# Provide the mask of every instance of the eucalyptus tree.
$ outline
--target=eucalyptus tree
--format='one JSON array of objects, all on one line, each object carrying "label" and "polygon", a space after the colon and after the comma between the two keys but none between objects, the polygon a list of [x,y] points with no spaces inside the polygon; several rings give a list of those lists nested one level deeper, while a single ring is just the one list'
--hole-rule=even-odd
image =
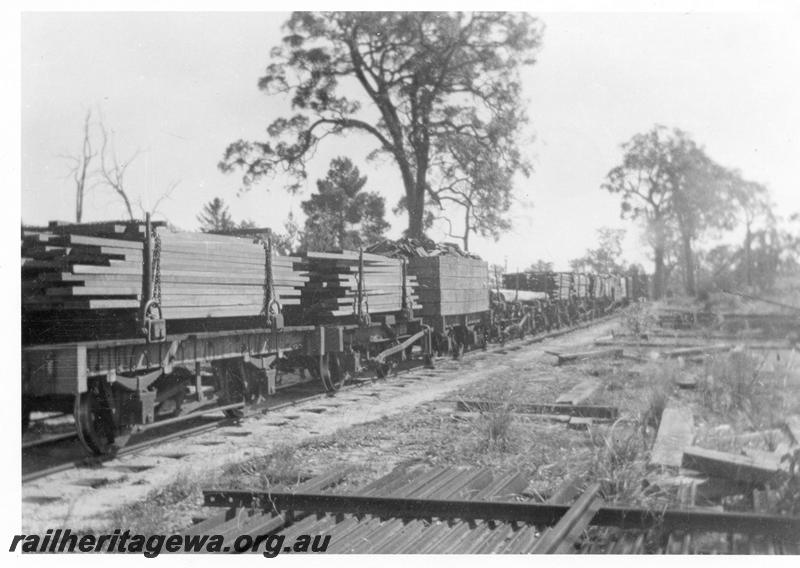
[{"label": "eucalyptus tree", "polygon": [[[520,68],[533,64],[542,39],[542,27],[536,19],[525,13],[366,12],[296,12],[285,23],[287,34],[281,45],[272,50],[271,61],[257,86],[269,95],[285,95],[291,100],[292,114],[278,118],[267,127],[268,141],[236,141],[228,146],[219,165],[222,171],[242,171],[245,189],[265,176],[281,173],[291,175],[287,190],[296,191],[306,177],[306,164],[322,142],[334,135],[364,134],[374,143],[371,156],[386,155],[394,162],[405,191],[401,202],[408,215],[407,236],[418,238],[424,235],[426,209],[440,203],[457,176],[464,173],[452,154],[455,147],[466,148],[457,142],[467,136],[475,142],[470,148],[475,160],[491,156],[511,173],[527,173],[529,167],[518,148],[527,118],[521,93]],[[480,208],[503,210],[503,197],[497,200],[482,199]],[[480,192],[510,192],[510,184],[479,188]]]},{"label": "eucalyptus tree", "polygon": [[709,230],[731,228],[736,221],[728,182],[729,172],[711,159],[685,132],[658,125],[647,132],[636,135],[622,146],[624,153],[621,164],[610,170],[602,187],[612,193],[621,196],[621,217],[643,220],[653,249],[654,267],[654,295],[661,298],[665,289],[665,259],[671,242],[678,241],[684,276],[685,291],[692,296],[696,293],[694,247],[698,238]]}]

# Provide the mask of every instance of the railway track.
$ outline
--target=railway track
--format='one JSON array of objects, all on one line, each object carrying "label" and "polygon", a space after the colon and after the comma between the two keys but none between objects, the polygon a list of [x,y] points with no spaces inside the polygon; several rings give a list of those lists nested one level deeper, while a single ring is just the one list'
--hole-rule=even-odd
[{"label": "railway track", "polygon": [[319,476],[292,490],[253,491],[211,490],[204,492],[204,505],[224,510],[189,529],[190,534],[222,534],[233,551],[235,540],[265,534],[279,534],[289,541],[301,534],[330,534],[329,553],[401,554],[406,553],[500,553],[520,554],[587,553],[722,553],[797,554],[800,550],[800,518],[744,513],[729,513],[694,510],[658,510],[603,504],[597,483],[588,487],[571,503],[560,502],[557,492],[549,502],[537,502],[524,492],[530,478],[519,472],[497,472],[490,469],[432,468],[427,471],[404,466],[350,494],[335,493],[335,486],[348,474],[346,469]]},{"label": "railway track", "polygon": [[[332,393],[318,390],[311,392],[309,388],[318,389],[317,383],[309,382],[298,384],[294,392],[291,387],[279,390],[277,397],[247,410],[242,417],[233,419],[220,416],[210,423],[196,424],[195,420],[221,413],[224,409],[233,410],[243,408],[243,403],[214,408],[192,415],[191,420],[182,419],[160,421],[135,436],[146,439],[122,447],[112,455],[87,457],[75,431],[43,438],[23,444],[22,467],[22,484],[28,484],[55,474],[75,469],[85,469],[90,470],[119,457],[130,456],[177,439],[188,438],[213,431],[236,423],[240,420],[282,410],[311,401],[328,399]],[[467,360],[476,353],[504,355],[507,349],[513,349],[551,339],[607,322],[612,320],[617,314],[607,316],[550,332],[513,339],[507,342],[494,344],[482,351],[467,351],[463,355]],[[384,379],[356,378],[336,392],[343,393],[367,385],[381,385]],[[419,369],[419,365],[406,364],[394,369],[393,377],[399,377]],[[391,388],[393,380],[385,383]]]},{"label": "railway track", "polygon": [[42,436],[31,440],[23,440],[22,445],[22,449],[24,450],[40,446],[45,446],[62,442],[65,440],[77,439],[78,437],[76,432],[72,431],[70,432],[65,432]]}]

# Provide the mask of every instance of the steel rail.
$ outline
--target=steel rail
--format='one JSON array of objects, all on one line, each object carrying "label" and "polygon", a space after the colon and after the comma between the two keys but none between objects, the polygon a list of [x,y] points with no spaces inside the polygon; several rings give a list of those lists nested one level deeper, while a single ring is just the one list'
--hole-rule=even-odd
[{"label": "steel rail", "polygon": [[[539,503],[504,502],[409,498],[335,494],[209,490],[204,492],[204,506],[258,508],[267,511],[297,511],[338,514],[371,515],[378,517],[482,519],[509,522],[524,522],[536,525],[554,526],[570,511],[571,506]],[[589,523],[593,525],[641,529],[662,528],[666,530],[697,530],[730,533],[765,534],[796,539],[800,533],[800,517],[793,517],[733,512],[714,512],[670,509],[658,510],[619,506],[599,507]]]},{"label": "steel rail", "polygon": [[72,431],[49,435],[27,441],[23,440],[21,446],[23,450],[39,446],[57,442],[78,437],[77,436],[77,432],[73,429]]},{"label": "steel rail", "polygon": [[118,457],[133,454],[169,441],[195,435],[214,430],[231,424],[232,419],[228,418],[220,421],[177,432],[151,440],[145,441],[129,446],[124,447],[113,455],[85,458],[76,462],[68,462],[45,469],[23,474],[21,480],[23,484],[27,483],[58,473],[84,467],[90,468],[99,466]]},{"label": "steel rail", "polygon": [[505,403],[500,401],[482,400],[459,400],[455,401],[457,411],[472,412],[489,412],[504,409],[514,413],[529,414],[565,415],[571,416],[613,420],[619,417],[619,408],[600,405],[578,405],[554,403],[543,403],[539,404],[529,403]]}]

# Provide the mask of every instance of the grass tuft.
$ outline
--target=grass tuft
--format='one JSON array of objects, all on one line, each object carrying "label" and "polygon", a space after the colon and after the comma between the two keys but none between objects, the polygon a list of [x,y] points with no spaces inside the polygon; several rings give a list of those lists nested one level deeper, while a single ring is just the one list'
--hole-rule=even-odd
[{"label": "grass tuft", "polygon": [[594,429],[591,433],[594,450],[589,467],[589,478],[599,482],[605,499],[609,501],[631,501],[641,496],[643,488],[642,481],[645,475],[647,463],[642,439],[641,428],[631,428],[618,422],[605,432]]},{"label": "grass tuft", "polygon": [[653,368],[652,372],[648,373],[648,379],[644,387],[643,399],[644,403],[640,417],[640,421],[643,435],[645,439],[650,431],[654,436],[660,425],[662,415],[674,390],[677,379],[682,370],[679,363],[672,361],[663,361]]},{"label": "grass tuft", "polygon": [[517,447],[514,426],[514,414],[512,410],[512,391],[498,393],[494,399],[501,403],[498,407],[490,411],[482,412],[475,426],[477,441],[474,448],[479,452],[499,452],[503,453],[512,451]]},{"label": "grass tuft", "polygon": [[619,421],[603,432],[597,431],[592,432],[593,454],[589,464],[587,477],[600,483],[603,496],[607,502],[633,504],[659,511],[666,506],[674,504],[677,500],[677,492],[662,488],[648,480],[648,471],[649,453],[647,435],[641,424],[624,424]]},{"label": "grass tuft", "polygon": [[147,534],[168,533],[187,524],[186,520],[179,514],[175,513],[175,507],[182,505],[186,507],[192,506],[196,501],[201,500],[202,492],[201,484],[194,475],[183,472],[170,483],[149,493],[146,498],[140,501],[115,510],[111,514],[108,526],[112,529],[121,527],[129,530],[133,533]]},{"label": "grass tuft", "polygon": [[297,455],[297,447],[286,444],[278,444],[269,455],[255,457],[243,462],[229,466],[222,475],[239,488],[268,489],[278,485],[293,485],[303,481],[303,475],[301,465]]},{"label": "grass tuft", "polygon": [[702,386],[703,404],[710,410],[723,414],[729,413],[733,411],[750,411],[753,400],[759,385],[759,373],[761,365],[755,358],[744,352],[735,351],[713,357],[706,363],[705,378]]},{"label": "grass tuft", "polygon": [[510,403],[507,402],[500,408],[486,414],[483,421],[483,445],[487,450],[492,451],[506,452],[511,450],[514,446],[513,440],[512,425],[514,419],[513,414],[510,409]]},{"label": "grass tuft", "polygon": [[649,305],[644,301],[641,300],[632,304],[624,313],[624,324],[628,332],[635,337],[641,337],[646,336],[649,331],[655,326],[656,319],[651,310]]}]

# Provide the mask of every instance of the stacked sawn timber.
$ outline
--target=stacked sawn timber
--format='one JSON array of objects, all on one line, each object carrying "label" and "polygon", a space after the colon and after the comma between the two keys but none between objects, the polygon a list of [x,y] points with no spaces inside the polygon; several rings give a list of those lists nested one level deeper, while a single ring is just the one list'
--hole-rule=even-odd
[{"label": "stacked sawn timber", "polygon": [[531,291],[534,289],[529,281],[529,277],[533,275],[524,272],[519,273],[509,273],[502,276],[503,289]]},{"label": "stacked sawn timber", "polygon": [[[161,303],[164,317],[171,319],[183,319],[256,316],[262,312],[265,298],[265,272],[266,254],[263,246],[249,239],[199,233],[164,233],[161,237],[161,251],[160,255],[162,299]],[[308,279],[306,275],[294,269],[299,258],[272,256],[272,270],[274,291],[281,304],[287,306],[300,304],[300,290]]]},{"label": "stacked sawn timber", "polygon": [[[23,230],[22,255],[22,289],[23,335],[27,343],[116,338],[136,335],[136,316],[142,300],[144,243],[142,225],[97,224]],[[265,295],[265,252],[263,246],[249,239],[199,233],[174,233],[161,230],[160,237],[161,313],[168,322],[188,320],[255,317],[262,313]],[[300,290],[308,277],[295,269],[296,257],[272,257],[274,290],[282,305],[300,305]],[[171,328],[192,329],[185,325],[177,324]]]},{"label": "stacked sawn timber", "polygon": [[571,298],[573,292],[572,283],[573,274],[560,272],[558,273],[553,273],[553,280],[554,284],[551,295],[552,299],[567,300]]},{"label": "stacked sawn timber", "polygon": [[589,276],[585,274],[575,274],[574,277],[574,289],[575,295],[579,298],[585,298],[589,297],[589,289],[590,287]]},{"label": "stacked sawn timber", "polygon": [[429,240],[402,239],[398,241],[386,241],[370,247],[370,251],[408,260],[408,273],[416,276],[419,287],[419,302],[422,306],[417,312],[423,316],[434,317],[477,313],[489,310],[489,293],[488,264],[478,257],[464,252],[455,244],[437,244]]},{"label": "stacked sawn timber", "polygon": [[[308,281],[302,290],[302,309],[304,321],[320,322],[332,318],[339,318],[358,314],[357,299],[358,295],[359,253],[352,251],[339,251],[337,252],[308,252],[303,255],[303,266],[308,272]],[[403,272],[402,261],[374,254],[363,253],[363,291],[366,297],[366,311],[371,314],[400,312],[403,308]],[[417,285],[416,278],[406,275],[406,286],[412,310],[418,298],[414,292]]]},{"label": "stacked sawn timber", "polygon": [[[137,230],[121,225],[79,225],[71,228],[75,231],[65,232],[67,228],[52,224],[49,228],[23,229],[21,258],[22,326],[22,340],[24,344],[95,340],[129,337],[136,333],[138,298],[142,283],[142,250],[131,249],[131,238],[142,239]],[[108,284],[102,277],[104,272],[117,275],[118,282],[109,289]],[[93,235],[99,232],[112,235],[117,238],[99,238]]]},{"label": "stacked sawn timber", "polygon": [[476,313],[489,310],[488,264],[480,259],[452,256],[432,256],[430,257],[417,257],[409,259],[409,273],[415,275],[419,284],[419,296],[422,316],[441,316]]}]

